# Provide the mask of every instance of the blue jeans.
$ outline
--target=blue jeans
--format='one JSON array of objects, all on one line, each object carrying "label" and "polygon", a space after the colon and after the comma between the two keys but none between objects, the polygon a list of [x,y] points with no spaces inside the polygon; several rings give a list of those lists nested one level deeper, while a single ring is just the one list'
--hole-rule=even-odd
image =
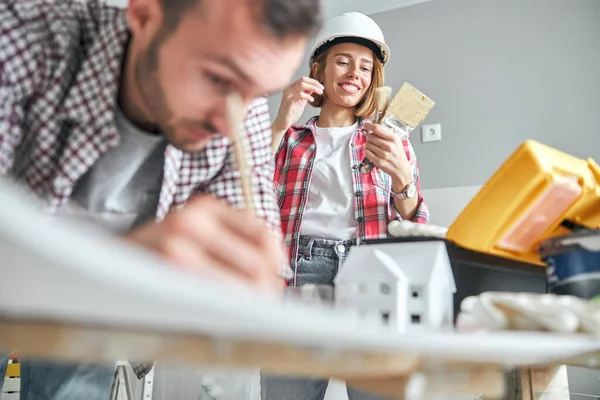
[{"label": "blue jeans", "polygon": [[[109,400],[115,368],[111,366],[101,365],[84,365],[61,363],[37,359],[33,360],[27,359],[21,359],[21,387],[20,400]],[[0,390],[4,381],[7,357],[0,355]]]},{"label": "blue jeans", "polygon": [[4,382],[6,372],[8,357],[8,355],[0,353],[0,393],[1,393]]},{"label": "blue jeans", "polygon": [[[296,281],[297,285],[312,284],[326,284],[333,285],[333,281],[340,267],[344,261],[350,247],[355,244],[355,241],[339,241],[315,239],[301,236],[297,262]],[[272,375],[261,375],[261,394],[262,400],[323,400],[329,380],[299,377],[288,377]],[[384,399],[352,388],[347,388],[348,400],[369,400]]]}]

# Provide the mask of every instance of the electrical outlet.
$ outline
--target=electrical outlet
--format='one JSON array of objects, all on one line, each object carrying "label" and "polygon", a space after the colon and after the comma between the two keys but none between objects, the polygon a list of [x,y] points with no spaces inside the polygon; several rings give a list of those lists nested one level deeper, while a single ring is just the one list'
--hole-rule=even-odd
[{"label": "electrical outlet", "polygon": [[430,125],[422,125],[422,142],[424,143],[429,142],[442,141],[441,124],[432,124]]}]

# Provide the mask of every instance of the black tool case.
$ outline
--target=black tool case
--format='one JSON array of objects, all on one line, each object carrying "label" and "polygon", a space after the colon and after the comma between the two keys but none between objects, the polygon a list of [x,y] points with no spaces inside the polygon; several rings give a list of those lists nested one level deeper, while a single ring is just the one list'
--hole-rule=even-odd
[{"label": "black tool case", "polygon": [[428,241],[441,241],[445,242],[452,268],[457,289],[454,298],[454,314],[456,319],[462,300],[469,296],[477,295],[483,292],[490,291],[547,293],[547,282],[545,268],[538,265],[521,262],[492,255],[485,254],[463,248],[449,241],[437,238],[419,237],[395,238],[370,240],[363,243],[367,245],[385,243],[404,243]]}]

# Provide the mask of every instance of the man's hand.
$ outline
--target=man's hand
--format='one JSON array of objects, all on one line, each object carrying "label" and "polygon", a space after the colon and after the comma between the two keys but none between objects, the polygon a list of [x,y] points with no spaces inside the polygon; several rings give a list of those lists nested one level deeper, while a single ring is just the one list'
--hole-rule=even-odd
[{"label": "man's hand", "polygon": [[200,196],[190,201],[183,209],[168,216],[160,223],[152,222],[129,234],[125,239],[154,251],[175,265],[226,281],[242,283],[270,291],[282,290],[285,282],[278,276],[283,261],[282,253],[274,236],[264,221],[245,211],[236,210],[220,201],[208,196]]}]

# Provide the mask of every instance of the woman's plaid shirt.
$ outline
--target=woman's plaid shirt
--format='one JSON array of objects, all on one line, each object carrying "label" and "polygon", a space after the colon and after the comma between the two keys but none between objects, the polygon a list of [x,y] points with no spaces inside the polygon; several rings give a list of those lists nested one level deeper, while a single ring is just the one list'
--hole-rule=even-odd
[{"label": "woman's plaid shirt", "polygon": [[[276,154],[276,165],[274,179],[276,192],[281,215],[281,227],[292,268],[295,272],[301,223],[307,200],[316,151],[315,138],[315,125],[318,117],[314,117],[303,126],[292,126],[286,133]],[[350,144],[351,165],[347,166],[352,172],[357,245],[367,240],[388,237],[387,226],[390,221],[401,218],[394,205],[394,201],[390,194],[391,186],[391,176],[376,167],[368,174],[361,174],[358,167],[365,156],[364,151],[367,133],[362,127],[362,120],[358,129],[352,136]],[[416,155],[408,139],[402,143],[412,169],[418,192],[418,210],[413,221],[419,223],[429,223],[429,211],[421,195],[419,171]],[[290,284],[295,285],[295,278]]]}]

